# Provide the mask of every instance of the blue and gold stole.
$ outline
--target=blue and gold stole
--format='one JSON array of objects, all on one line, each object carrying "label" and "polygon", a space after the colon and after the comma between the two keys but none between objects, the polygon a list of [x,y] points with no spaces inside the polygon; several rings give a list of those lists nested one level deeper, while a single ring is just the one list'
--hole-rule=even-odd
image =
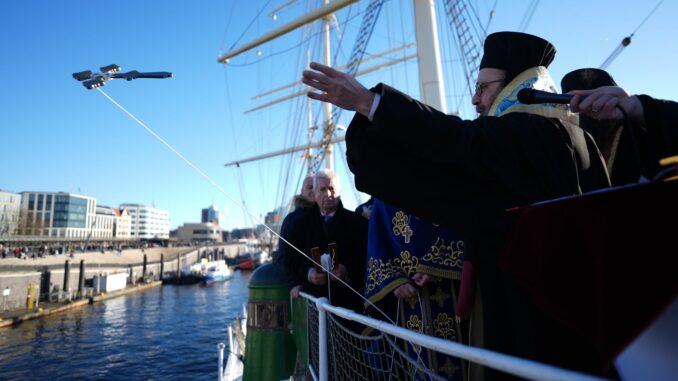
[{"label": "blue and gold stole", "polygon": [[[463,241],[460,235],[445,228],[420,219],[386,204],[382,200],[375,199],[369,224],[368,247],[365,291],[366,297],[370,302],[381,305],[400,306],[396,308],[386,308],[389,317],[402,326],[417,332],[455,341],[459,340],[459,327],[454,318],[457,293],[453,280],[460,280],[463,257]],[[411,358],[422,360],[431,369],[449,379],[462,380],[462,367],[459,359],[424,350],[420,346],[406,345]],[[410,282],[416,272],[428,274],[434,277],[434,281],[419,290],[419,300],[398,302],[392,292],[399,286]]]},{"label": "blue and gold stole", "polygon": [[542,66],[538,66],[525,70],[517,76],[508,84],[504,87],[495,100],[488,113],[489,116],[500,116],[514,112],[522,112],[539,115],[549,118],[556,118],[561,120],[561,122],[579,126],[579,116],[569,111],[569,105],[555,104],[540,104],[526,105],[519,102],[517,98],[517,93],[522,89],[527,88],[556,93],[557,91],[556,86],[554,82],[546,68]]}]

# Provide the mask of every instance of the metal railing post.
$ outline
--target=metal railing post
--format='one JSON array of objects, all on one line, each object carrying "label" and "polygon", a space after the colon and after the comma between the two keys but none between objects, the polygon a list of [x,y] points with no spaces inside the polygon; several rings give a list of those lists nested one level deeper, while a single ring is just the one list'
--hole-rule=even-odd
[{"label": "metal railing post", "polygon": [[327,327],[327,314],[324,308],[324,304],[328,303],[327,298],[318,298],[316,301],[316,306],[318,310],[318,325],[319,345],[318,351],[319,359],[319,367],[318,372],[320,381],[327,381],[329,372],[328,363]]},{"label": "metal railing post", "polygon": [[234,348],[233,339],[233,332],[232,327],[230,324],[228,327],[228,328],[229,348],[230,352],[235,352]]},{"label": "metal railing post", "polygon": [[[224,356],[224,352],[225,344],[223,343],[219,343],[218,346],[218,368],[219,366],[218,375],[218,381],[223,381],[223,374],[224,370],[223,368]],[[229,325],[229,329],[230,331],[230,327]]]}]

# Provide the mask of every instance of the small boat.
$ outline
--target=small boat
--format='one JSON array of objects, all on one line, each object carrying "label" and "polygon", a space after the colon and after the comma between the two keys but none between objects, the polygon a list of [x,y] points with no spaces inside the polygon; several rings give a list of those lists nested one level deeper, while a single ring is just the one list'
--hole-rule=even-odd
[{"label": "small boat", "polygon": [[203,280],[203,276],[201,270],[202,264],[200,263],[190,265],[186,265],[181,268],[180,272],[170,272],[167,277],[163,278],[163,284],[184,285],[190,285],[195,284]]},{"label": "small boat", "polygon": [[233,275],[233,272],[227,264],[222,260],[217,261],[213,261],[204,263],[201,264],[201,268],[202,280],[204,284],[208,284],[218,282],[222,282],[231,279]]},{"label": "small boat", "polygon": [[240,260],[239,267],[242,270],[253,270],[255,266],[254,265],[254,261],[251,257],[247,257]]}]

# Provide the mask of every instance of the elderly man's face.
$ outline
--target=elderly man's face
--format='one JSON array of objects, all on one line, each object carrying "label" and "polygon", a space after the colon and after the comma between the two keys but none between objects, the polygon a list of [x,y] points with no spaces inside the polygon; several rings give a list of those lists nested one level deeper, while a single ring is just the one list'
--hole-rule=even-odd
[{"label": "elderly man's face", "polygon": [[302,195],[307,201],[311,202],[315,202],[315,199],[313,189],[313,178],[314,177],[310,176],[305,178],[303,182],[302,189]]},{"label": "elderly man's face", "polygon": [[338,180],[335,178],[330,179],[319,177],[316,182],[317,187],[314,191],[315,195],[315,200],[323,214],[333,213],[338,208],[339,198]]},{"label": "elderly man's face", "polygon": [[474,105],[479,116],[487,116],[489,109],[494,102],[497,96],[504,86],[505,74],[506,74],[504,70],[491,68],[482,68],[479,72],[476,84],[476,90],[472,98],[472,104]]}]

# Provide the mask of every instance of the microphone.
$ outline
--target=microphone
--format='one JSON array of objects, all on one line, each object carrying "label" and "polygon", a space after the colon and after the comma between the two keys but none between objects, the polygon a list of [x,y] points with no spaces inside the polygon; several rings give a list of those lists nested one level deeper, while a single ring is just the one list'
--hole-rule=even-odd
[{"label": "microphone", "polygon": [[517,99],[524,104],[539,104],[546,103],[565,104],[569,104],[574,95],[567,94],[560,94],[547,92],[528,88],[526,88],[519,91],[517,95]]}]

